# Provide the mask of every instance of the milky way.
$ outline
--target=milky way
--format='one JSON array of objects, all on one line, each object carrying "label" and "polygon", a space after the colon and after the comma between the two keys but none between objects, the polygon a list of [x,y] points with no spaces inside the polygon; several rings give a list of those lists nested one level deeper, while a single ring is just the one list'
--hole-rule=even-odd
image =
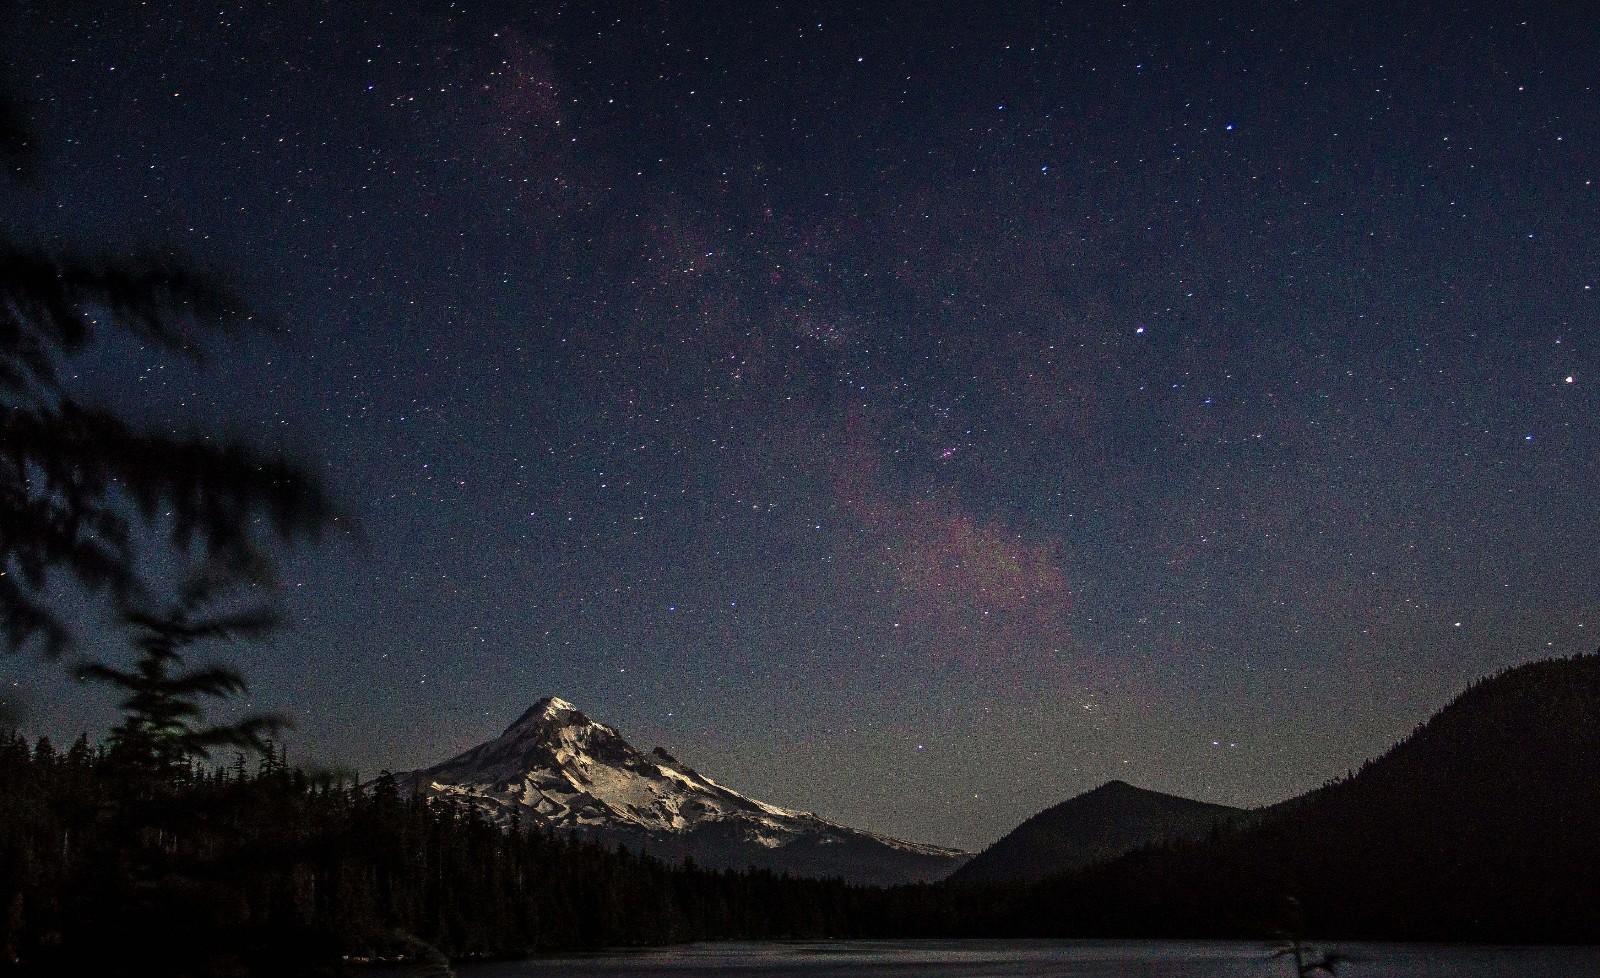
[{"label": "milky way", "polygon": [[[119,5],[40,1],[11,18],[44,149],[37,181],[0,190],[14,233],[105,244],[172,243],[229,270],[276,333],[220,346],[204,371],[118,347],[84,365],[77,384],[162,426],[210,424],[309,454],[361,520],[364,536],[291,556],[284,569],[293,628],[267,649],[237,651],[259,700],[296,714],[295,754],[373,769],[428,764],[496,734],[531,702],[552,692],[743,791],[844,822],[934,843],[981,846],[1036,810],[1112,777],[1229,804],[1263,803],[1315,785],[1382,749],[1482,671],[1597,645],[1596,401],[1599,12],[1580,4],[1424,10],[1413,4],[577,4],[331,5],[318,16],[245,3]],[[36,728],[60,736],[104,729],[110,704],[60,680],[61,667],[12,658],[3,667]]]}]

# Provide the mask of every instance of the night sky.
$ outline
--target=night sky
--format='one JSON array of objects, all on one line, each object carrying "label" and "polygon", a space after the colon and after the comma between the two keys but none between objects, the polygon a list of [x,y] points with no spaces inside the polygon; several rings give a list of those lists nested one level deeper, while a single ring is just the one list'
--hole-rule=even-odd
[{"label": "night sky", "polygon": [[[294,713],[291,755],[374,771],[427,764],[496,734],[533,700],[554,693],[747,794],[919,841],[980,847],[1039,809],[1113,777],[1213,801],[1258,805],[1311,787],[1380,751],[1484,671],[1600,645],[1600,523],[1596,516],[1600,313],[1600,9],[1587,4],[1135,3],[106,4],[37,0],[11,19],[44,153],[34,185],[0,188],[8,234],[120,248],[166,242],[228,270],[274,332],[220,344],[204,371],[122,344],[83,364],[75,388],[164,428],[218,427],[310,458],[361,522],[364,535],[295,553],[284,566],[292,628],[267,648],[228,651],[253,681],[255,702]],[[113,717],[105,690],[71,688],[61,666],[13,656],[0,665],[36,732],[100,734]]]}]

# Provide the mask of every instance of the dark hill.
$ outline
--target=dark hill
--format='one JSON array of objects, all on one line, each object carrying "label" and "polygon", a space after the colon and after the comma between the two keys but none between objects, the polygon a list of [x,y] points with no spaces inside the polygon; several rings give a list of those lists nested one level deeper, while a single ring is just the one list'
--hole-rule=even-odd
[{"label": "dark hill", "polygon": [[955,872],[949,879],[962,883],[1031,881],[1119,856],[1158,841],[1203,838],[1218,824],[1227,824],[1244,814],[1242,810],[1148,790],[1115,780],[1034,815]]},{"label": "dark hill", "polygon": [[1600,942],[1600,654],[1528,664],[1480,681],[1391,750],[1352,776],[1267,811],[1263,816],[1210,840],[1144,850],[1041,883],[1012,923],[1020,932],[1062,934],[1258,935],[1282,926],[1289,897],[1298,900],[1308,932],[1346,937],[1492,941]]}]

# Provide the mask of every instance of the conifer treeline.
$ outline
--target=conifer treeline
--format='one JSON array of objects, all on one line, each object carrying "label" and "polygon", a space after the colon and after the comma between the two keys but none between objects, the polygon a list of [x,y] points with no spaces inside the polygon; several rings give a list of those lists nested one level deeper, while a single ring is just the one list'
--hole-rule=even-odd
[{"label": "conifer treeline", "polygon": [[526,829],[505,830],[468,811],[401,795],[387,778],[368,790],[287,767],[274,753],[249,767],[241,760],[213,769],[186,767],[155,785],[120,761],[117,751],[78,741],[64,752],[13,733],[0,736],[0,778],[7,795],[0,807],[0,954],[48,973],[135,974],[157,962],[166,974],[293,974],[335,971],[345,957],[505,956],[537,951],[725,939],[873,936],[937,932],[947,897],[935,886],[876,891],[832,881],[790,879],[764,871],[731,872],[668,866],[654,859]]},{"label": "conifer treeline", "polygon": [[1032,885],[863,887],[756,871],[733,873],[678,866],[561,836],[495,825],[469,809],[402,795],[387,776],[370,787],[290,768],[273,749],[257,764],[149,764],[150,746],[126,735],[97,748],[82,738],[67,750],[0,733],[0,958],[44,973],[193,975],[330,973],[348,958],[509,956],[541,951],[726,939],[964,937],[1267,937],[1277,931],[1355,939],[1594,942],[1600,932],[1600,655],[1530,664],[1476,685],[1390,753],[1343,781],[1201,840],[1161,844]]}]

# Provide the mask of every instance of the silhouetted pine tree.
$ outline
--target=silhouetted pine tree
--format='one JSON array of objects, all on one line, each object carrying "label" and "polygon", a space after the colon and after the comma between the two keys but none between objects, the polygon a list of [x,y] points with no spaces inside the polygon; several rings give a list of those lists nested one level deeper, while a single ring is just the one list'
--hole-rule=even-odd
[{"label": "silhouetted pine tree", "polygon": [[213,609],[243,585],[232,568],[213,564],[190,576],[171,605],[159,612],[133,605],[124,606],[120,617],[139,656],[129,669],[101,663],[83,664],[77,672],[82,680],[107,684],[126,695],[119,705],[124,717],[110,732],[109,745],[122,762],[132,768],[145,769],[155,778],[170,779],[197,760],[209,760],[212,750],[226,746],[257,752],[273,760],[271,735],[289,724],[286,718],[273,714],[256,714],[222,725],[205,724],[203,699],[226,699],[248,691],[239,671],[223,665],[187,666],[184,660],[191,646],[208,641],[263,638],[279,625],[278,612],[264,603],[220,611]]}]

